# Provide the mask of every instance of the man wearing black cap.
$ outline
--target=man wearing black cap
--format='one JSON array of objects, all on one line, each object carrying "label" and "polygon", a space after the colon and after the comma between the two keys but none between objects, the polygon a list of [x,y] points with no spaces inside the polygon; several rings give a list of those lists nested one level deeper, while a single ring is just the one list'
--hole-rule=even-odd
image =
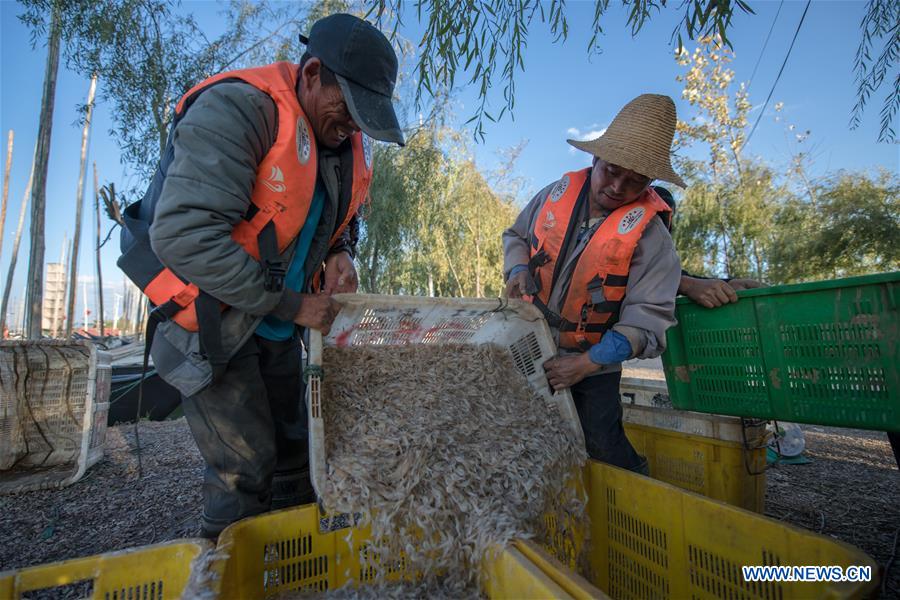
[{"label": "man wearing black cap", "polygon": [[275,508],[313,500],[308,472],[306,411],[303,402],[299,342],[305,327],[327,332],[340,306],[329,295],[356,291],[357,276],[353,263],[357,234],[356,211],[365,199],[372,176],[371,138],[403,145],[403,137],[391,101],[397,74],[397,58],[388,40],[374,26],[349,14],[336,14],[317,21],[303,41],[308,46],[300,64],[280,63],[217,75],[193,87],[179,102],[164,155],[145,198],[130,207],[119,264],[156,305],[151,353],[160,376],[183,393],[185,415],[206,464],[202,533],[213,538],[230,522]]}]

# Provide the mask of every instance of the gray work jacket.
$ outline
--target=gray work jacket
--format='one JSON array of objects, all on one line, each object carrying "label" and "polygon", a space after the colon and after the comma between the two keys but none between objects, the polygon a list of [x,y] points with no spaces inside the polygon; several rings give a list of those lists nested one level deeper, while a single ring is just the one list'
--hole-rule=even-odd
[{"label": "gray work jacket", "polygon": [[[159,194],[150,234],[152,248],[164,266],[231,307],[222,314],[222,348],[230,358],[249,338],[265,315],[291,321],[300,309],[300,293],[286,288],[281,292],[267,292],[264,288],[264,272],[259,263],[231,238],[232,229],[247,215],[259,165],[276,140],[279,123],[275,103],[267,94],[244,82],[223,82],[203,91],[173,128],[151,191]],[[326,189],[326,203],[304,264],[307,280],[303,290],[331,251],[352,250],[355,243],[355,222],[333,248],[329,240],[347,212],[347,194],[341,194],[343,164],[347,164],[348,146],[332,152],[320,147],[318,159],[320,177]],[[160,324],[151,349],[154,365],[161,377],[189,397],[210,384],[211,368],[199,351],[199,336],[169,321]],[[281,257],[288,265],[293,257],[295,243],[289,245]]]},{"label": "gray work jacket", "polygon": [[[652,358],[660,355],[665,349],[665,331],[677,322],[674,317],[675,299],[680,278],[680,262],[670,234],[660,219],[652,219],[646,228],[632,256],[625,296],[622,302],[619,320],[612,328],[630,340],[634,358]],[[519,215],[513,225],[503,233],[504,261],[504,274],[507,279],[514,266],[527,264],[530,258],[529,237],[548,194],[556,181],[539,191]],[[547,308],[560,314],[578,258],[591,237],[586,235],[580,242],[572,235],[568,245],[563,251],[563,266],[550,294]],[[588,203],[584,203],[582,213],[576,217],[580,223],[589,217]],[[620,364],[604,365],[600,372],[612,372],[622,369]],[[558,342],[559,332],[550,328]]]}]

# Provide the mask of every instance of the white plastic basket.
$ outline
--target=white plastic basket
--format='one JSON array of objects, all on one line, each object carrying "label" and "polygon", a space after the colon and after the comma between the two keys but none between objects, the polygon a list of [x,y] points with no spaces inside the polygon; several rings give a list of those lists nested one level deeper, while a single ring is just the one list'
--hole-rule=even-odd
[{"label": "white plastic basket", "polygon": [[530,304],[517,300],[458,299],[356,294],[334,296],[343,306],[326,338],[318,332],[310,331],[307,403],[309,417],[310,475],[313,486],[318,493],[327,476],[322,405],[327,403],[327,398],[322,398],[321,376],[339,376],[340,368],[323,363],[323,346],[347,347],[364,345],[379,346],[429,344],[494,344],[508,348],[515,365],[526,378],[534,393],[542,397],[548,405],[555,405],[578,439],[583,441],[583,435],[570,391],[554,393],[547,381],[542,365],[556,354],[556,348],[545,320],[537,308]]},{"label": "white plastic basket", "polygon": [[106,434],[111,375],[110,356],[89,342],[70,342],[54,340],[0,342],[0,494],[61,487],[77,481],[85,471],[102,457]]}]

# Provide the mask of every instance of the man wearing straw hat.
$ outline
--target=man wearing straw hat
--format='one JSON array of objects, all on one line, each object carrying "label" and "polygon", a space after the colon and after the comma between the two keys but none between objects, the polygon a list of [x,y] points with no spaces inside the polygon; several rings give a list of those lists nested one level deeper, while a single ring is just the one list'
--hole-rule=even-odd
[{"label": "man wearing straw hat", "polygon": [[668,96],[644,94],[627,103],[600,138],[587,141],[567,140],[571,145],[594,156],[592,167],[566,174],[540,191],[503,235],[508,297],[529,299],[542,311],[556,338],[561,353],[544,365],[550,385],[557,391],[570,388],[584,432],[589,456],[626,469],[647,473],[647,461],[636,452],[624,434],[619,393],[622,360],[633,358],[653,358],[664,352],[666,330],[675,323],[674,308],[681,270],[674,244],[664,222],[655,215],[671,210],[650,186],[655,179],[685,186],[670,164],[670,151],[676,124],[675,104]]}]

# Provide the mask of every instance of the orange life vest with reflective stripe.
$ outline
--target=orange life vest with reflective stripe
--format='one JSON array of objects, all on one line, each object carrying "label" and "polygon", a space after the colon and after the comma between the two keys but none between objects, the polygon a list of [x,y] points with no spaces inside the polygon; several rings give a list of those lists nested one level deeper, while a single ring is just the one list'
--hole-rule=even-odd
[{"label": "orange life vest with reflective stripe", "polygon": [[[232,238],[275,276],[275,288],[280,275],[282,284],[286,265],[276,263],[277,255],[284,251],[299,234],[306,220],[314,193],[317,177],[317,151],[312,126],[302,109],[297,96],[298,65],[286,62],[280,62],[265,66],[222,73],[214,76],[191,88],[176,105],[176,119],[181,117],[200,93],[212,85],[228,80],[239,80],[252,85],[272,98],[276,105],[279,125],[276,140],[259,165],[255,184],[251,196],[252,207],[247,219],[237,224],[232,231]],[[167,268],[163,267],[143,290],[153,304],[160,306],[172,300],[180,309],[170,318],[189,331],[198,331],[198,322],[195,303],[200,291],[196,286],[183,280]],[[372,154],[371,141],[358,131],[351,139],[353,162],[352,192],[347,212],[331,238],[331,245],[337,240],[365,200],[372,177]],[[268,252],[260,248],[261,234],[270,234],[273,227],[275,233]]]},{"label": "orange life vest with reflective stripe", "polygon": [[588,202],[591,168],[565,174],[551,189],[537,217],[531,239],[529,268],[537,286],[537,291],[530,299],[540,308],[551,325],[560,330],[559,347],[586,350],[600,341],[604,333],[616,322],[627,285],[632,255],[646,227],[657,213],[671,210],[650,187],[635,201],[615,210],[602,222],[580,254],[560,313],[553,312],[547,305],[561,266],[560,254],[581,226],[576,216],[582,213],[582,203]]}]

